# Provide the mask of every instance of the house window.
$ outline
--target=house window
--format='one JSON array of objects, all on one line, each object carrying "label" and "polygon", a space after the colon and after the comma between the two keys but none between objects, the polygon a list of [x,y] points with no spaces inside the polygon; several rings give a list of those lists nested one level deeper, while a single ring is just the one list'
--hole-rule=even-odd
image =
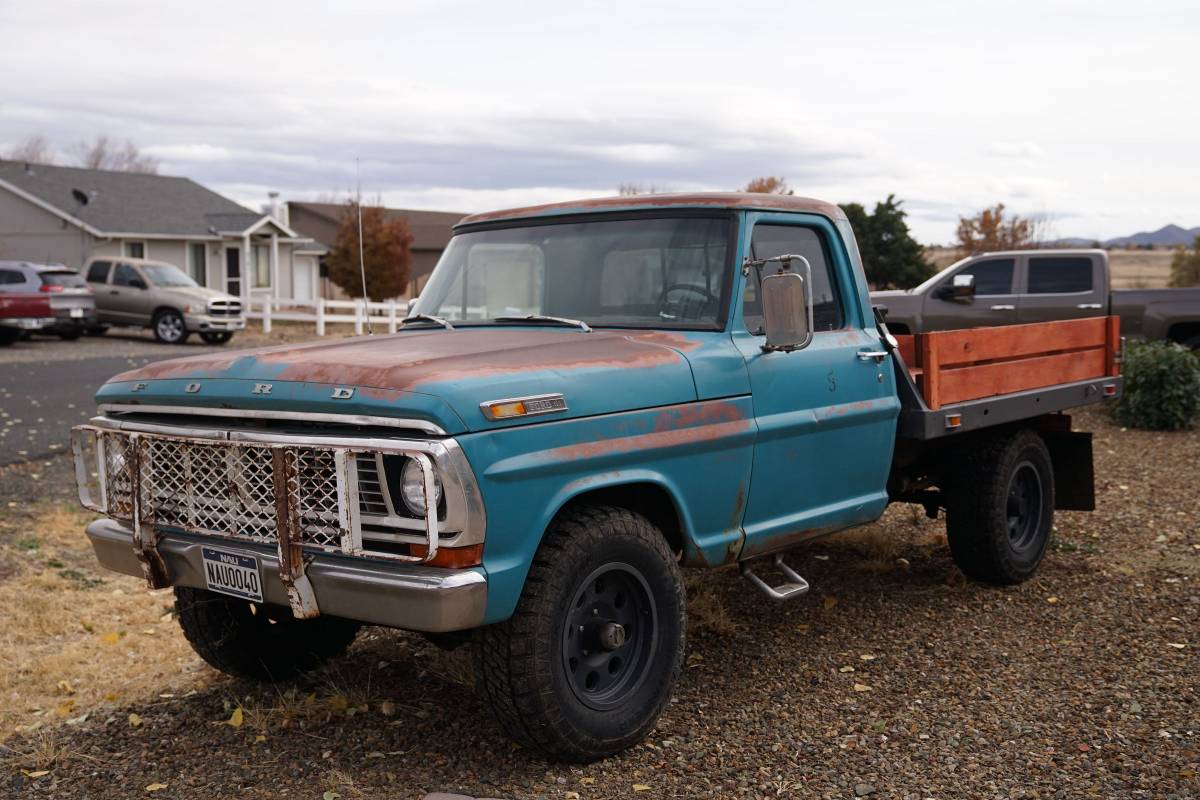
[{"label": "house window", "polygon": [[252,264],[253,284],[255,288],[269,288],[271,283],[269,247],[265,245],[253,245],[252,250]]},{"label": "house window", "polygon": [[207,247],[205,243],[201,242],[196,242],[189,245],[190,255],[189,272],[191,276],[199,285],[206,286],[207,258]]},{"label": "house window", "polygon": [[124,241],[124,256],[131,258],[145,258],[146,247],[145,242],[137,241]]}]

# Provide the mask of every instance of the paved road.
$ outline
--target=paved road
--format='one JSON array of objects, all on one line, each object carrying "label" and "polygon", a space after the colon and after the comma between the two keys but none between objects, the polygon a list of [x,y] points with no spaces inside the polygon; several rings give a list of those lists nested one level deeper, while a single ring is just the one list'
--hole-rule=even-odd
[{"label": "paved road", "polygon": [[86,338],[73,342],[36,338],[0,350],[0,466],[69,452],[69,428],[95,414],[94,392],[112,375],[153,361],[209,351],[215,348],[199,345],[167,346],[135,333],[119,334],[98,338]]}]

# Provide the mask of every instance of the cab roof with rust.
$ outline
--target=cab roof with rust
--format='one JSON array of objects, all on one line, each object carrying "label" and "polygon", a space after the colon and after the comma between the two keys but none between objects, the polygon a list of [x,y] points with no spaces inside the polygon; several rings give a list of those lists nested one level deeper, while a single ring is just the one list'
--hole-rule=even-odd
[{"label": "cab roof with rust", "polygon": [[584,213],[599,211],[644,210],[658,208],[704,208],[803,212],[819,214],[834,220],[845,219],[844,212],[835,204],[815,199],[788,195],[757,193],[713,192],[709,193],[679,193],[618,196],[571,201],[481,213],[465,217],[456,227],[468,226],[479,223]]}]

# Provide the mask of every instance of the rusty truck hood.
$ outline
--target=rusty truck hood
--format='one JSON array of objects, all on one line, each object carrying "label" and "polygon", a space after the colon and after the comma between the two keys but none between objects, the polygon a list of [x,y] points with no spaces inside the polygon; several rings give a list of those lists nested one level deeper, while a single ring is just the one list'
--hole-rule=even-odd
[{"label": "rusty truck hood", "polygon": [[[213,353],[153,363],[115,376],[97,393],[97,402],[365,414],[422,419],[452,433],[674,404],[696,400],[696,389],[686,352],[701,345],[695,335],[661,331],[596,330],[589,332],[530,327],[488,327],[447,330],[422,328],[387,335],[224,353]],[[482,402],[552,393],[563,393],[568,410],[551,415],[499,423],[485,419],[479,407]]]}]

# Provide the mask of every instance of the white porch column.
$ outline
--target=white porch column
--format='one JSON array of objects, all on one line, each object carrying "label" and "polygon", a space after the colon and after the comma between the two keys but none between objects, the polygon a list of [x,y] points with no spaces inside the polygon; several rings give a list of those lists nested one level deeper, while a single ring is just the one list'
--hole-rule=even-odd
[{"label": "white porch column", "polygon": [[253,281],[250,268],[252,256],[250,249],[250,237],[248,233],[242,236],[242,263],[241,268],[242,278],[240,282],[241,295],[244,301],[245,307],[249,308],[249,299],[251,295],[251,288]]},{"label": "white porch column", "polygon": [[270,256],[271,290],[271,296],[276,298],[280,297],[279,290],[279,257],[278,234],[272,231],[271,236]]}]

